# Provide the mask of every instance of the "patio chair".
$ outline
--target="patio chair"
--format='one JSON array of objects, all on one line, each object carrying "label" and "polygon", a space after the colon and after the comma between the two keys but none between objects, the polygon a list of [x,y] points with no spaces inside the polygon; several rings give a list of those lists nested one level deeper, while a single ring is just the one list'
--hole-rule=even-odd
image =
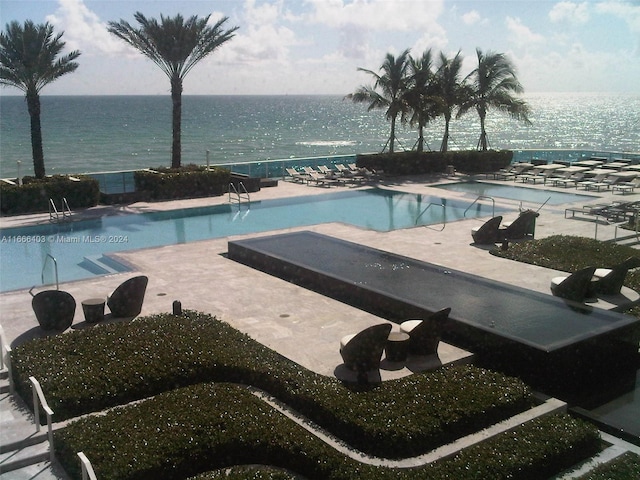
[{"label": "patio chair", "polygon": [[410,338],[409,343],[409,352],[415,355],[430,355],[437,354],[437,350],[444,324],[448,317],[452,308],[448,307],[433,313],[423,320],[409,320],[401,323],[400,328],[401,332],[409,334]]},{"label": "patio chair", "polygon": [[628,182],[619,182],[612,185],[611,188],[612,192],[619,191],[623,194],[629,193],[633,193],[636,188],[640,187],[640,177],[637,177],[632,180]]},{"label": "patio chair", "polygon": [[148,276],[139,276],[128,279],[116,288],[110,297],[108,297],[107,304],[113,316],[117,318],[122,318],[135,317],[140,314],[148,282]]},{"label": "patio chair", "polygon": [[493,244],[501,240],[499,230],[500,224],[502,220],[503,216],[496,216],[487,221],[482,225],[478,227],[473,227],[471,233],[474,243],[484,245]]},{"label": "patio chair", "polygon": [[285,169],[291,181],[296,182],[304,183],[306,181],[307,177],[293,168],[287,168]]},{"label": "patio chair", "polygon": [[595,269],[594,276],[593,288],[596,294],[613,295],[620,293],[624,283],[628,270],[640,267],[640,258],[636,257],[630,257],[619,264],[614,266],[610,269]]},{"label": "patio chair", "polygon": [[554,277],[551,281],[551,291],[553,295],[564,299],[582,303],[593,296],[592,285],[592,278],[595,272],[595,267],[588,267],[577,271],[568,276],[564,276]]},{"label": "patio chair", "polygon": [[535,238],[535,227],[536,219],[539,215],[538,212],[531,210],[526,210],[521,212],[519,216],[513,222],[505,223],[499,231],[500,236],[500,240],[514,240],[528,238]]},{"label": "patio chair", "polygon": [[389,334],[392,329],[392,325],[388,323],[371,326],[356,334],[348,335],[342,338],[340,342],[340,353],[346,367],[358,373],[358,382],[367,382],[367,372],[379,368],[382,356]]},{"label": "patio chair", "polygon": [[58,290],[45,290],[33,296],[32,301],[32,307],[41,328],[46,331],[63,331],[69,328],[73,322],[76,308],[76,302],[73,296],[67,292]]}]

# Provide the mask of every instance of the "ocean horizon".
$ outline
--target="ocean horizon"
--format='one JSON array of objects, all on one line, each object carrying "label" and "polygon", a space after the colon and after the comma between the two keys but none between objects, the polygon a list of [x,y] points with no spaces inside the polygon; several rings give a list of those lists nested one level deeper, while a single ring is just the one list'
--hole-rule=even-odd
[{"label": "ocean horizon", "polygon": [[[385,147],[390,127],[383,110],[367,111],[367,104],[356,104],[337,95],[183,95],[182,124],[182,164],[205,164],[208,156],[211,164],[381,152]],[[146,96],[41,96],[42,111],[41,115],[46,173],[52,174],[112,171],[169,166],[171,155],[171,100],[169,94]],[[568,93],[533,93],[523,96],[531,108],[531,127],[494,110],[489,111],[486,124],[491,149],[574,149],[624,153],[640,153],[640,94]],[[0,100],[0,178],[16,177],[19,165],[21,176],[33,174],[29,118],[24,95],[1,95]],[[460,119],[451,120],[450,150],[476,149],[480,131],[477,115],[471,111]],[[396,149],[412,150],[417,140],[417,130],[398,121]],[[445,123],[440,119],[425,127],[425,142],[431,150],[439,150]]]}]

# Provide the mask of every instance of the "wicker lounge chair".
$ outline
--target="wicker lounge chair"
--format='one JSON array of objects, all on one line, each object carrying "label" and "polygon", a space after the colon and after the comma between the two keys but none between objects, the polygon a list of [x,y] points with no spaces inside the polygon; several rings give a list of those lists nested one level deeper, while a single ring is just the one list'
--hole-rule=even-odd
[{"label": "wicker lounge chair", "polygon": [[610,295],[614,295],[620,293],[624,283],[628,270],[640,267],[640,258],[636,257],[631,257],[609,269],[596,269],[594,273],[595,279],[593,283],[593,289],[597,294]]},{"label": "wicker lounge chair", "polygon": [[481,226],[472,228],[472,232],[471,233],[474,243],[484,245],[493,244],[501,240],[499,228],[503,217],[501,216],[496,216],[487,221]]},{"label": "wicker lounge chair", "polygon": [[41,328],[46,331],[63,331],[69,328],[73,322],[76,308],[76,302],[72,295],[67,292],[58,290],[45,290],[33,296],[32,303],[32,307]]},{"label": "wicker lounge chair", "polygon": [[367,372],[379,368],[383,352],[390,332],[392,328],[391,324],[386,323],[372,326],[367,328],[356,334],[346,336],[341,339],[340,344],[340,353],[346,367],[358,373],[358,382],[367,382]]},{"label": "wicker lounge chair", "polygon": [[551,290],[553,295],[564,299],[582,303],[593,296],[592,285],[592,278],[595,272],[595,267],[588,267],[577,271],[568,276],[564,276],[554,277],[551,282]]},{"label": "wicker lounge chair", "polygon": [[138,276],[129,279],[124,282],[114,290],[113,294],[107,299],[107,304],[113,316],[119,318],[123,318],[134,317],[140,314],[148,282],[148,276]]},{"label": "wicker lounge chair", "polygon": [[401,323],[400,328],[401,332],[409,334],[410,338],[409,342],[409,347],[410,353],[417,355],[431,355],[436,354],[444,323],[448,318],[451,308],[449,307],[433,313],[428,317],[423,320],[409,320]]},{"label": "wicker lounge chair", "polygon": [[500,229],[500,234],[501,240],[507,239],[508,240],[514,240],[528,238],[535,238],[535,227],[536,219],[539,215],[538,212],[531,210],[526,210],[521,212],[519,216],[512,222],[504,224],[503,228]]}]

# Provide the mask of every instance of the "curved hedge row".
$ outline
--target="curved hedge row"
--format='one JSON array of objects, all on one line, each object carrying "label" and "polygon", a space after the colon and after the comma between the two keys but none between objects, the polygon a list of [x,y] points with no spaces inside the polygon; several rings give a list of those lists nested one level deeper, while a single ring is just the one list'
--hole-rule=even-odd
[{"label": "curved hedge row", "polygon": [[149,317],[126,324],[99,325],[90,329],[71,332],[52,338],[34,340],[14,348],[12,362],[18,391],[27,404],[32,401],[27,377],[34,375],[39,380],[55,415],[55,422],[130,402],[189,385],[214,381],[248,384],[263,389],[355,447],[370,454],[395,458],[419,454],[494,423],[526,409],[532,404],[529,389],[519,380],[469,365],[447,367],[364,388],[342,383],[336,379],[318,375],[281,356],[242,333],[208,315],[188,311],[185,318],[167,314]]},{"label": "curved hedge row", "polygon": [[[200,384],[159,395],[146,401],[112,410],[105,414],[81,419],[54,433],[54,441],[57,457],[67,472],[80,479],[79,464],[75,453],[82,450],[91,461],[98,478],[102,480],[155,480],[159,478],[180,478],[233,465],[252,464],[272,465],[298,473],[309,479],[340,480],[486,479],[517,478],[521,480],[546,478],[599,451],[599,434],[594,427],[564,415],[551,416],[538,419],[462,451],[453,457],[421,467],[403,469],[372,466],[358,462],[336,451],[303,428],[258,399],[242,386],[226,384]],[[201,480],[221,477],[200,475]]]}]

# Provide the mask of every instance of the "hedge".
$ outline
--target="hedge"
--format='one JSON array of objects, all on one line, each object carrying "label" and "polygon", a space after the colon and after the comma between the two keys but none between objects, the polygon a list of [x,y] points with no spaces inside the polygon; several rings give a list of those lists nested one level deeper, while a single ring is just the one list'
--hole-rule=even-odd
[{"label": "hedge", "polygon": [[496,171],[509,165],[513,157],[513,152],[505,150],[498,151],[494,150],[480,151],[471,150],[470,151],[428,152],[404,152],[373,154],[358,154],[356,161],[357,165],[378,171],[383,171],[387,174],[396,175],[409,175],[439,173],[445,172],[448,165],[453,165],[458,172],[467,173],[475,173]]},{"label": "hedge", "polygon": [[71,180],[69,176],[56,175],[42,179],[38,179],[34,177],[24,177],[22,186],[0,183],[0,211],[4,214],[17,214],[49,212],[49,198],[53,199],[59,211],[62,211],[62,199],[66,198],[69,206],[72,210],[96,206],[100,199],[99,185],[98,181],[88,176],[75,176],[79,181]]},{"label": "hedge", "polygon": [[215,195],[221,195],[227,191],[231,178],[230,170],[219,167],[209,169],[192,165],[180,169],[160,168],[134,172],[134,178],[136,190],[142,200],[162,200],[203,197]]},{"label": "hedge", "polygon": [[220,381],[247,384],[263,389],[302,413],[357,448],[371,454],[394,457],[416,455],[502,420],[531,406],[530,390],[519,380],[470,365],[455,366],[366,387],[359,387],[314,373],[289,360],[211,316],[188,311],[185,318],[166,314],[143,318],[127,324],[107,324],[50,338],[33,340],[14,348],[12,360],[17,391],[32,408],[28,376],[35,376],[40,382],[55,416],[56,422],[127,403],[174,389],[203,382]]},{"label": "hedge", "polygon": [[[75,452],[84,451],[100,480],[154,480],[158,478],[181,478],[233,465],[254,464],[270,465],[298,473],[309,479],[327,480],[446,479],[486,479],[517,478],[522,480],[546,478],[597,452],[600,448],[598,431],[592,426],[564,415],[549,416],[531,421],[513,430],[463,450],[452,458],[438,461],[426,466],[404,469],[374,466],[358,462],[338,452],[296,423],[274,410],[241,386],[226,384],[201,384],[164,393],[142,402],[112,410],[103,415],[89,417],[73,422],[53,435],[57,459],[73,478],[80,478],[79,465]],[[199,479],[219,478],[202,474]]]}]

